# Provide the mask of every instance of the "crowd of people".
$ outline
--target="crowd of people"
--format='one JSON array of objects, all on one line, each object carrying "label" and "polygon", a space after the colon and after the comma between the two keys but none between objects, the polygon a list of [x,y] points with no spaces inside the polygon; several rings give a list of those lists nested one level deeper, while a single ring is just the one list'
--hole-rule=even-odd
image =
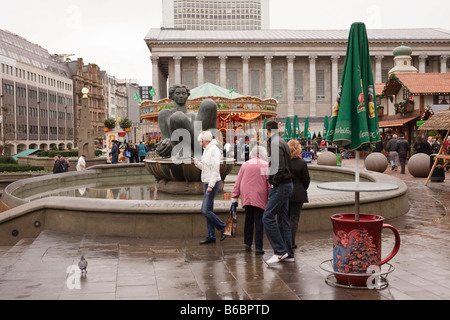
[{"label": "crowd of people", "polygon": [[[263,236],[264,230],[275,254],[265,262],[269,264],[285,261],[294,262],[295,241],[301,210],[304,203],[308,201],[307,189],[310,183],[310,178],[307,164],[300,156],[302,149],[301,144],[296,140],[285,141],[279,134],[277,121],[268,121],[266,125],[267,141],[266,148],[261,145],[257,144],[249,151],[249,158],[241,165],[232,193],[232,205],[237,206],[239,199],[245,211],[244,234],[244,240],[246,251],[251,251],[254,239],[256,256],[264,254],[263,245]],[[220,241],[226,240],[225,229],[225,224],[214,212],[214,200],[220,185],[219,163],[222,155],[216,141],[210,132],[206,131],[199,135],[198,140],[204,149],[201,160],[192,158],[194,164],[202,171],[201,177],[204,184],[204,196],[201,210],[206,219],[207,227],[207,236],[200,244],[216,243],[215,230],[220,232]]]},{"label": "crowd of people", "polygon": [[[441,144],[438,138],[429,135],[426,140],[423,135],[418,135],[415,142],[410,144],[405,138],[404,133],[396,134],[392,134],[388,133],[381,141],[377,143],[374,151],[385,154],[391,166],[391,170],[397,171],[400,166],[401,174],[405,174],[405,169],[407,160],[412,154],[419,153],[423,153],[429,155],[438,154],[441,148]],[[450,146],[450,138],[445,143],[444,148],[447,154],[449,154],[450,150],[448,146]]]}]

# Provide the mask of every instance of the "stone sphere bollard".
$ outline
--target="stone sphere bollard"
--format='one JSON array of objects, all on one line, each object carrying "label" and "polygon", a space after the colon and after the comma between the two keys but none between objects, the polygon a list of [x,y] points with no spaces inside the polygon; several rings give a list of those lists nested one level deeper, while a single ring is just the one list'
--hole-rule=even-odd
[{"label": "stone sphere bollard", "polygon": [[411,175],[415,177],[428,177],[431,168],[430,167],[430,156],[424,153],[416,153],[409,159],[408,164],[408,170]]},{"label": "stone sphere bollard", "polygon": [[365,162],[365,166],[367,170],[383,173],[386,169],[388,167],[388,163],[387,159],[385,155],[379,152],[373,152],[366,157]]},{"label": "stone sphere bollard", "polygon": [[335,153],[328,151],[324,151],[318,156],[317,163],[319,165],[336,166],[337,164],[337,158]]}]

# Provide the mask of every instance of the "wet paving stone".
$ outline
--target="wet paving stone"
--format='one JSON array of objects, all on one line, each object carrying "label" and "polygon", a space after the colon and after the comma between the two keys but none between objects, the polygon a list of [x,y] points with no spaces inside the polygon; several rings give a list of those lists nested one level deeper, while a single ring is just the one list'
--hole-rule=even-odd
[{"label": "wet paving stone", "polygon": [[[325,282],[327,274],[318,266],[332,257],[332,240],[330,231],[298,232],[296,241],[295,263],[280,263],[270,266],[263,262],[274,254],[268,241],[264,239],[264,256],[245,251],[242,234],[214,244],[198,245],[198,239],[151,239],[69,234],[45,230],[34,240],[27,239],[13,248],[1,248],[0,265],[0,299],[94,300],[303,300],[450,300],[450,217],[450,177],[443,184],[435,183],[425,186],[425,179],[418,180],[407,176],[403,178],[408,188],[407,197],[411,208],[407,214],[386,222],[398,228],[402,243],[398,253],[390,262],[395,270],[387,276],[388,286],[381,290],[358,289],[336,287]],[[394,235],[387,229],[383,232],[382,247],[382,257],[390,252],[394,244]],[[83,278],[75,270],[82,253],[88,261],[88,274]],[[70,266],[75,268],[68,273]],[[73,288],[76,283],[79,287]]]}]

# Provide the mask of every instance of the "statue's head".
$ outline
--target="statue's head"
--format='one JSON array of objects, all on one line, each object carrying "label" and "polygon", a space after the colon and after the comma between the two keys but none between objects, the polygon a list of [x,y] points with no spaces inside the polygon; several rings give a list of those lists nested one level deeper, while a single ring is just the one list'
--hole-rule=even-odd
[{"label": "statue's head", "polygon": [[175,91],[179,88],[184,88],[186,91],[189,98],[190,94],[190,90],[188,86],[186,85],[176,84],[172,86],[169,89],[168,94],[168,96],[171,100],[175,100],[174,99],[173,95]]}]

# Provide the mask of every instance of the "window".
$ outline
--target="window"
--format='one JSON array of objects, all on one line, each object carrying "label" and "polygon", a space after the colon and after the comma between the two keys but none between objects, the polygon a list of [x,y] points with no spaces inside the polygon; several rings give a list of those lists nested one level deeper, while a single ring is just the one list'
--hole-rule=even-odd
[{"label": "window", "polygon": [[207,82],[211,83],[212,84],[216,84],[216,70],[207,70],[206,73],[206,78]]},{"label": "window", "polygon": [[29,99],[37,100],[37,91],[35,90],[29,89],[28,95],[29,93]]},{"label": "window", "polygon": [[236,70],[230,70],[228,71],[227,80],[228,84],[227,85],[228,89],[234,88],[232,89],[236,92],[239,92],[238,83],[238,71]]},{"label": "window", "polygon": [[14,95],[14,86],[12,85],[7,84],[3,84],[3,93],[9,95]]},{"label": "window", "polygon": [[386,83],[389,77],[389,70],[387,69],[383,69],[382,72],[382,83]]},{"label": "window", "polygon": [[251,70],[251,80],[250,78],[251,84],[250,93],[251,95],[256,97],[260,97],[260,71],[258,70]]},{"label": "window", "polygon": [[37,108],[29,107],[29,116],[32,117],[37,117],[38,113],[38,109]]},{"label": "window", "polygon": [[273,73],[273,80],[272,78],[273,84],[273,98],[280,100],[281,99],[282,87],[282,72],[279,70],[274,70]]},{"label": "window", "polygon": [[303,99],[303,70],[295,70],[294,72],[295,90],[295,100],[298,101],[302,101]]},{"label": "window", "polygon": [[184,80],[183,82],[190,88],[194,88],[194,71],[192,70],[185,70],[184,73]]},{"label": "window", "polygon": [[325,87],[324,70],[317,70],[316,73],[316,91],[317,99],[320,100],[324,100],[325,98]]},{"label": "window", "polygon": [[27,114],[27,108],[26,106],[22,106],[18,105],[17,108],[17,115],[20,116],[26,116]]}]

